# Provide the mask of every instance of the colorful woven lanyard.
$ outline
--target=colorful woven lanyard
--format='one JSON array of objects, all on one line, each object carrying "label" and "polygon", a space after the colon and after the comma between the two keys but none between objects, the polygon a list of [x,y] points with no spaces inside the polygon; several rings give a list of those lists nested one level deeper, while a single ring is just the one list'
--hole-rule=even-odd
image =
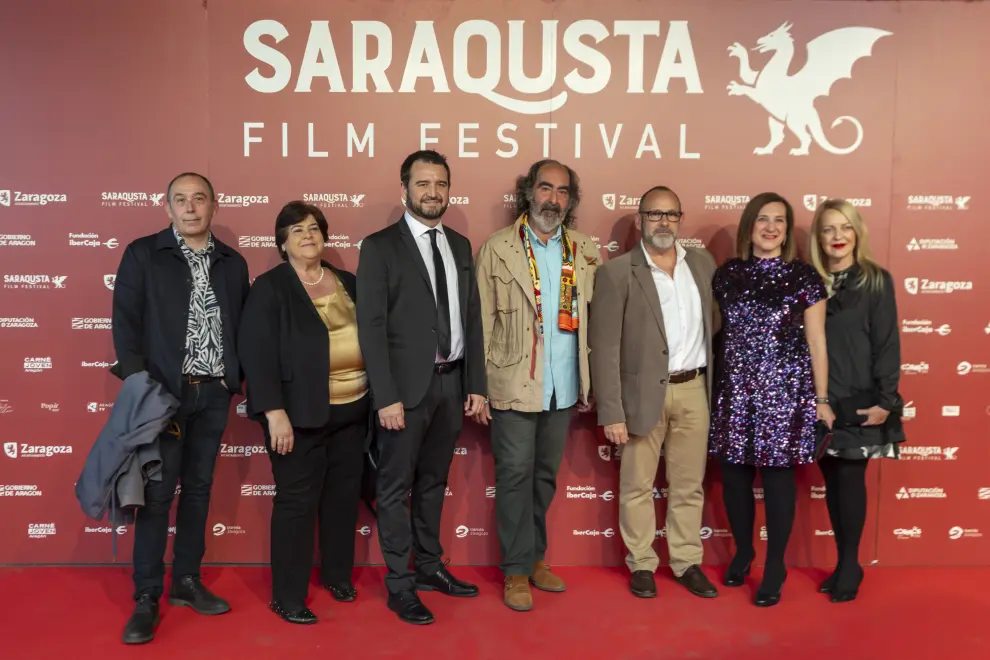
[{"label": "colorful woven lanyard", "polygon": [[[570,242],[565,228],[561,226],[562,261],[560,291],[560,298],[558,308],[558,326],[562,331],[573,332],[579,328],[579,322],[575,282],[574,251],[577,247]],[[525,215],[520,225],[520,235],[526,251],[530,273],[533,283],[540,333],[543,334],[543,311],[541,285],[540,277],[528,229],[528,215]]]}]

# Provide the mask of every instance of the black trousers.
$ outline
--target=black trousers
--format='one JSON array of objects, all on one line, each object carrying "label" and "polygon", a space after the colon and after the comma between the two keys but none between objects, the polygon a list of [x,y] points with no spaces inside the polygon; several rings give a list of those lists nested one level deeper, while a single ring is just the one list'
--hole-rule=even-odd
[{"label": "black trousers", "polygon": [[818,462],[826,484],[826,502],[837,548],[838,567],[859,567],[859,548],[865,524],[867,504],[867,495],[865,475],[868,463],[867,459],[855,460],[825,456]]},{"label": "black trousers", "polygon": [[767,533],[766,573],[783,573],[785,553],[792,529],[796,503],[796,485],[794,468],[774,467],[760,467],[735,464],[722,460],[721,467],[723,486],[723,498],[728,520],[736,546],[736,553],[744,565],[733,567],[742,570],[755,553],[753,534],[755,519],[755,497],[752,491],[757,469],[759,469],[763,486]]},{"label": "black trousers", "polygon": [[370,397],[366,395],[355,402],[330,406],[328,424],[318,429],[293,427],[294,449],[283,456],[273,451],[267,423],[262,424],[276,488],[271,519],[272,598],[289,610],[304,606],[313,564],[315,528],[318,520],[322,581],[330,584],[350,582],[354,559],[355,536],[363,468],[364,442],[367,430]]},{"label": "black trousers", "polygon": [[441,519],[448,474],[456,442],[463,427],[464,400],[460,366],[448,373],[433,375],[428,391],[418,406],[404,410],[405,428],[398,431],[386,430],[380,426],[377,430],[377,441],[380,453],[377,488],[377,516],[379,541],[387,569],[385,583],[390,594],[415,590],[415,573],[410,568],[410,557],[412,553],[416,570],[427,575],[441,569],[443,550],[439,537]]},{"label": "black trousers", "polygon": [[148,593],[155,599],[162,597],[165,568],[164,559],[167,543],[170,512],[177,485],[181,483],[174,545],[173,580],[186,576],[199,576],[202,559],[205,553],[205,537],[215,465],[228,419],[231,395],[219,379],[197,384],[184,383],[180,397],[180,406],[173,420],[174,426],[160,435],[159,444],[162,462],[161,481],[150,481],[145,488],[145,506],[137,510],[133,556],[134,599]]}]

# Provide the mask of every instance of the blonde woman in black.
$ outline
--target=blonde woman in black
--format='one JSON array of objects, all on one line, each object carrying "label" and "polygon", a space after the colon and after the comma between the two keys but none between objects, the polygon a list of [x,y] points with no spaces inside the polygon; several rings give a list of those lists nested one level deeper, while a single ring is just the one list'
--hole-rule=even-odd
[{"label": "blonde woman in black", "polygon": [[867,228],[856,208],[845,200],[831,199],[822,203],[815,214],[811,231],[811,260],[826,284],[829,293],[826,322],[829,403],[835,415],[831,441],[819,464],[826,483],[826,501],[839,555],[836,569],[819,588],[822,593],[830,594],[832,602],[847,602],[856,598],[864,574],[857,558],[866,516],[867,496],[865,477],[868,460],[878,458],[898,459],[898,445],[905,440],[901,422],[903,402],[898,392],[901,359],[894,283],[891,275],[872,259]]}]

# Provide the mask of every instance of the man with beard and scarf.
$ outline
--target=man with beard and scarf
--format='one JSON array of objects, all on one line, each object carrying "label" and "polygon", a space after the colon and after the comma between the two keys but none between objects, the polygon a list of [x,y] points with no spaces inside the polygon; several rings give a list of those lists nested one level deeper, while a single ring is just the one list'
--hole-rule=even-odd
[{"label": "man with beard and scarf", "polygon": [[[400,169],[401,193],[406,209],[399,221],[363,239],[357,275],[357,314],[359,341],[377,413],[376,441],[379,449],[377,496],[378,535],[387,570],[388,607],[404,621],[415,624],[431,624],[435,619],[415,591],[439,591],[450,596],[474,597],[479,588],[455,578],[445,567],[439,532],[449,468],[465,415],[475,415],[482,407],[486,388],[478,289],[470,240],[440,222],[448,206],[450,171],[445,158],[434,151],[423,150],[407,156]],[[415,571],[410,569],[410,553],[414,556]]]},{"label": "man with beard and scarf", "polygon": [[530,584],[546,592],[565,591],[563,579],[552,573],[544,558],[547,548],[546,516],[556,490],[556,479],[573,410],[588,411],[593,407],[587,345],[588,310],[596,270],[602,260],[593,240],[573,229],[574,213],[580,199],[578,177],[571,169],[555,161],[545,160],[535,163],[516,185],[517,219],[513,225],[495,233],[483,244],[477,259],[489,401],[475,418],[481,424],[491,423],[491,439],[496,471],[496,516],[504,579],[504,603],[513,610],[526,611],[533,606]]},{"label": "man with beard and scarf", "polygon": [[684,219],[679,198],[669,188],[657,186],[642,195],[635,224],[643,238],[635,248],[599,269],[590,323],[591,369],[597,392],[598,421],[608,439],[621,450],[619,507],[621,535],[628,551],[626,562],[631,574],[630,589],[636,597],[656,597],[654,574],[660,562],[653,547],[656,531],[654,486],[661,450],[665,458],[668,493],[666,525],[670,564],[675,579],[697,597],[717,597],[717,590],[700,569],[703,555],[701,536],[704,479],[708,447],[709,407],[712,378],[712,337],[718,329],[718,312],[713,300],[711,281],[717,264],[704,248],[682,247],[676,240]]}]

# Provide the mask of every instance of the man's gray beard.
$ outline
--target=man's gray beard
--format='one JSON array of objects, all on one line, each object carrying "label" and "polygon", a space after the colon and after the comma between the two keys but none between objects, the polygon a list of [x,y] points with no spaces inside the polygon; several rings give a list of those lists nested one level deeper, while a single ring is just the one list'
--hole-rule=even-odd
[{"label": "man's gray beard", "polygon": [[531,211],[530,216],[530,222],[540,233],[549,234],[555,233],[562,220],[563,213],[557,214],[556,218],[546,218],[541,212],[535,211]]},{"label": "man's gray beard", "polygon": [[671,233],[661,233],[657,232],[650,236],[646,241],[654,248],[661,251],[665,251],[673,247],[676,241],[676,237]]}]

